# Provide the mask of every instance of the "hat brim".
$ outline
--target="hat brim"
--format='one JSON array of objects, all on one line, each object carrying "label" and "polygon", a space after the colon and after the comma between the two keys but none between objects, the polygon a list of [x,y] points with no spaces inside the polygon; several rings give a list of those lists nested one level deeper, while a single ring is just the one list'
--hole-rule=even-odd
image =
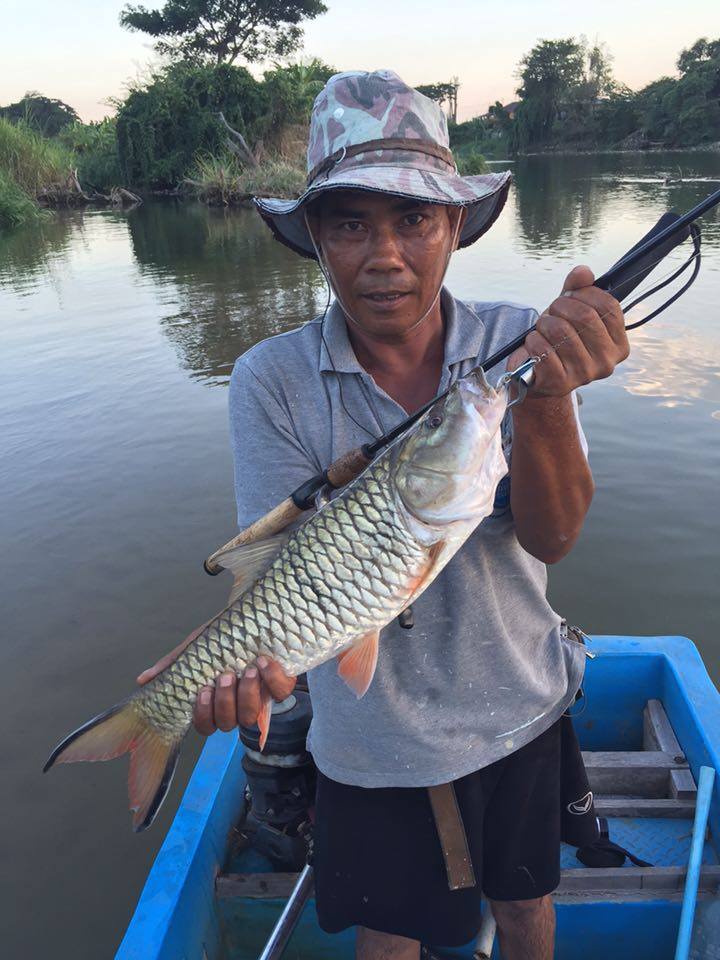
[{"label": "hat brim", "polygon": [[510,171],[463,177],[455,173],[443,173],[402,165],[386,165],[375,163],[331,172],[328,176],[321,176],[296,200],[269,198],[254,198],[255,206],[278,240],[303,256],[316,260],[316,255],[305,221],[304,208],[320,194],[332,190],[362,190],[411,198],[427,202],[463,207],[468,211],[459,240],[459,247],[468,246],[489,229],[503,208],[511,181]]}]

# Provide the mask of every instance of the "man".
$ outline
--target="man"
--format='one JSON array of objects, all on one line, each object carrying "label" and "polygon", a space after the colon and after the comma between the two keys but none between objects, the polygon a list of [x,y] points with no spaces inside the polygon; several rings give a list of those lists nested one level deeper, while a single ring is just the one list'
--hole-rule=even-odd
[{"label": "man", "polygon": [[[607,376],[629,354],[622,313],[615,299],[593,287],[588,267],[572,269],[559,296],[539,318],[534,310],[505,303],[464,304],[441,287],[452,250],[470,244],[491,226],[506,200],[509,174],[458,177],[449,150],[443,111],[389,72],[342,74],[331,78],[314,105],[308,153],[309,188],[298,201],[257,200],[258,209],[279,240],[301,254],[318,259],[337,298],[323,317],[258,344],[237,361],[231,382],[230,407],[239,524],[242,529],[344,452],[388,430],[535,322],[538,327],[508,361],[509,370],[531,356],[541,357],[528,397],[507,415],[503,435],[512,478],[498,488],[494,510],[414,606],[415,628],[404,632],[396,622],[385,627],[374,682],[358,701],[327,663],[308,674],[314,713],[308,744],[319,770],[315,840],[316,897],[320,924],[330,932],[358,926],[357,955],[362,960],[417,960],[421,943],[451,946],[469,941],[478,929],[481,891],[490,899],[505,960],[548,960],[553,954],[554,914],[550,894],[559,881],[560,795],[561,717],[575,697],[582,678],[585,654],[547,602],[545,564],[559,561],[574,546],[592,497],[593,484],[572,394],[578,386]],[[256,721],[262,683],[281,700],[295,685],[276,665],[261,657],[240,679],[229,673],[199,695],[194,724],[204,734]],[[477,883],[450,890],[427,788],[453,782]]]}]

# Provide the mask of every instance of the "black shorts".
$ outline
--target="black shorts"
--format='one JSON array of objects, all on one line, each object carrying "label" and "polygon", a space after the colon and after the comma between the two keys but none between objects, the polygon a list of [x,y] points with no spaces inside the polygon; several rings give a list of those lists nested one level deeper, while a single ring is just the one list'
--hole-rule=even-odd
[{"label": "black shorts", "polygon": [[[460,946],[475,937],[480,925],[481,892],[493,900],[508,901],[533,899],[551,893],[559,884],[561,824],[587,794],[589,802],[581,805],[583,816],[569,818],[578,836],[585,834],[577,846],[594,839],[596,826],[591,798],[571,720],[564,717],[532,742],[489,766],[455,781],[455,788],[478,883],[475,887],[450,891],[438,836],[426,788],[364,788],[337,783],[318,772],[314,853],[316,901],[320,926],[330,934],[358,925],[440,946]],[[562,782],[571,785],[564,792]]]}]

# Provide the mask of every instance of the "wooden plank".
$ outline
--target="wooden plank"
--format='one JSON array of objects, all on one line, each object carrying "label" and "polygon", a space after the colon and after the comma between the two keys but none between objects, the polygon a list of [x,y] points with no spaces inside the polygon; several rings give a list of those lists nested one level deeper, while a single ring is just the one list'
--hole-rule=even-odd
[{"label": "wooden plank", "polygon": [[670,795],[673,799],[681,801],[695,801],[697,793],[697,787],[691,771],[689,769],[671,770],[670,777]]},{"label": "wooden plank", "polygon": [[221,898],[235,898],[240,897],[254,899],[268,899],[287,898],[294,888],[299,877],[299,873],[287,872],[270,873],[220,874],[216,877],[215,885],[216,897]]},{"label": "wooden plank", "polygon": [[[570,893],[589,892],[598,890],[611,891],[630,890],[677,891],[683,888],[687,868],[683,866],[669,867],[630,867],[565,869],[561,871],[561,879],[558,893]],[[701,868],[700,889],[714,893],[720,883],[720,865],[706,865]]]},{"label": "wooden plank", "polygon": [[647,702],[643,716],[644,750],[649,751],[662,751],[685,759],[684,753],[676,737],[661,701],[652,699]]},{"label": "wooden plank", "polygon": [[596,794],[633,796],[649,798],[668,798],[670,787],[670,772],[674,770],[687,769],[685,761],[677,762],[677,755],[661,751],[599,751],[597,752],[583,752],[583,758],[592,790]]},{"label": "wooden plank", "polygon": [[[681,903],[683,899],[683,893],[682,889],[674,891],[667,890],[659,892],[652,889],[604,890],[589,892],[560,893],[556,892],[553,896],[555,903],[567,905],[580,904],[591,902],[637,903],[658,901]],[[704,890],[699,890],[697,896],[698,901],[714,901],[717,897],[716,891]]]},{"label": "wooden plank", "polygon": [[695,794],[688,799],[674,798],[650,798],[601,796],[595,797],[594,804],[597,815],[607,817],[643,817],[683,819],[690,819],[694,818],[695,802]]},{"label": "wooden plank", "polygon": [[[682,866],[642,868],[633,866],[612,868],[571,868],[562,870],[558,895],[576,895],[600,892],[626,893],[650,891],[654,894],[680,892],[684,885],[686,868]],[[299,875],[295,873],[257,873],[253,874],[220,874],[216,880],[216,896],[221,899],[287,899],[294,888]],[[701,870],[700,891],[715,892],[720,884],[720,865],[704,865]]]}]

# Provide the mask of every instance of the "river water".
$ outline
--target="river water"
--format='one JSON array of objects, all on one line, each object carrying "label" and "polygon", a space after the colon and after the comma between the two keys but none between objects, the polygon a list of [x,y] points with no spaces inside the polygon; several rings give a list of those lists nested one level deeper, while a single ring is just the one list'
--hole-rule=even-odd
[{"label": "river water", "polygon": [[[326,294],[316,267],[279,246],[251,211],[225,212],[170,202],[144,205],[127,213],[100,211],[54,215],[42,225],[0,237],[0,438],[0,534],[3,574],[0,580],[4,785],[2,793],[4,957],[111,958],[178,801],[199,744],[187,751],[169,798],[151,832],[137,837],[130,832],[123,763],[60,767],[44,778],[39,771],[53,743],[78,723],[126,695],[137,673],[222,606],[228,586],[203,574],[200,560],[235,531],[226,420],[227,382],[234,359],[259,339],[294,326],[316,313]],[[649,326],[631,335],[632,355],[615,377],[582,390],[582,415],[598,490],[581,540],[569,558],[551,570],[551,595],[557,609],[592,633],[686,634],[696,641],[715,680],[720,677],[718,574],[720,567],[720,220],[716,212],[704,222],[705,261],[693,290]],[[686,210],[720,184],[720,154],[529,158],[515,165],[516,183],[503,215],[486,237],[453,259],[447,285],[459,297],[546,305],[560,291],[564,274],[578,261],[605,270],[668,209]]]}]

